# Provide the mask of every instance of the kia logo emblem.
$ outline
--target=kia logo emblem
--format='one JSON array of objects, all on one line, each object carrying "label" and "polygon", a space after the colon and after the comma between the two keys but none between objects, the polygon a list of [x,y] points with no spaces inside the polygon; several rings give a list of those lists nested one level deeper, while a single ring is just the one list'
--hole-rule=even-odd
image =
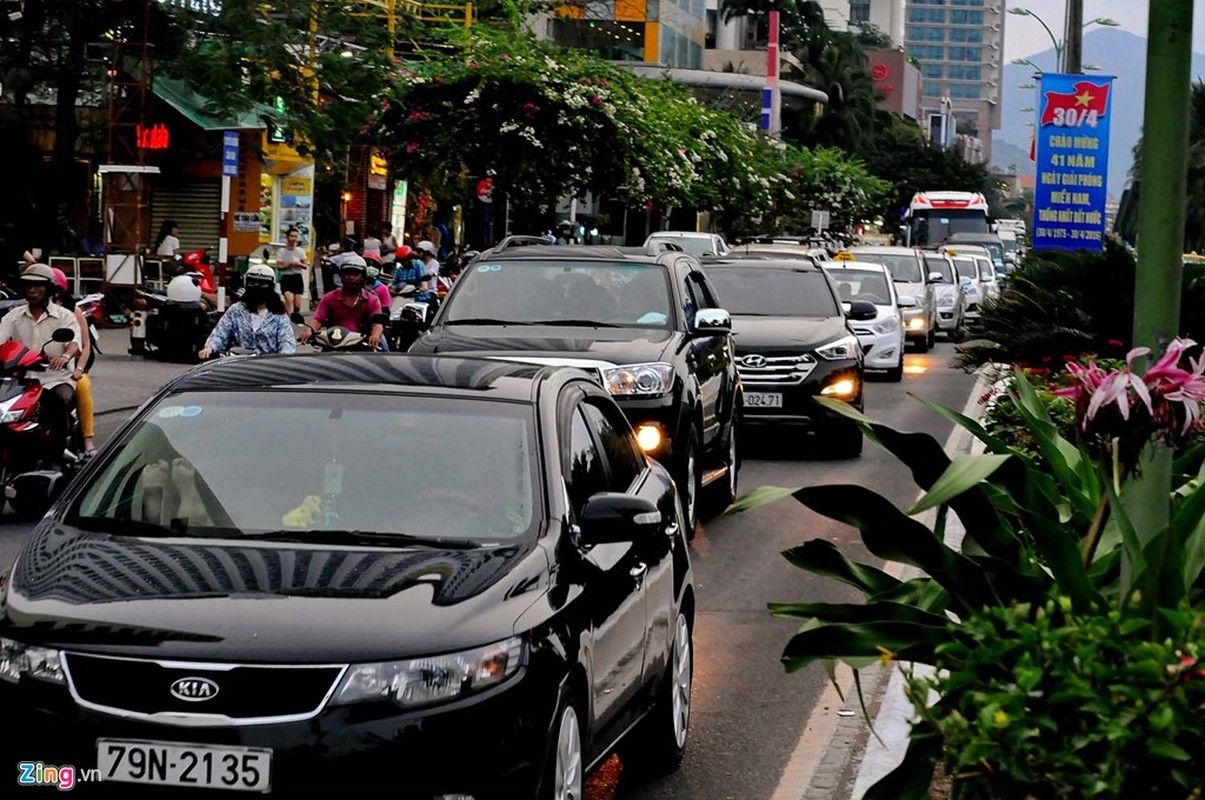
[{"label": "kia logo emblem", "polygon": [[214,681],[203,677],[190,676],[177,679],[171,684],[170,691],[175,698],[188,702],[197,702],[206,701],[216,697],[219,692],[219,686]]},{"label": "kia logo emblem", "polygon": [[768,360],[765,356],[753,354],[743,357],[742,362],[744,366],[755,368],[761,368],[767,366]]}]

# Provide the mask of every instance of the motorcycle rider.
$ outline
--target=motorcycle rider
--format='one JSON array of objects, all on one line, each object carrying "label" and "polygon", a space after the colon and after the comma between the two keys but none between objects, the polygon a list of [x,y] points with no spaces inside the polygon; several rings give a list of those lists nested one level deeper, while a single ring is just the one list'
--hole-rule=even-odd
[{"label": "motorcycle rider", "polygon": [[[13,309],[0,320],[0,344],[15,341],[34,350],[45,352],[49,360],[48,369],[34,374],[44,388],[42,399],[43,420],[49,434],[50,457],[57,460],[66,448],[70,428],[69,411],[75,396],[75,380],[68,366],[81,352],[81,333],[74,313],[51,301],[55,275],[48,265],[35,263],[25,267],[20,274],[26,304]],[[53,333],[62,327],[73,332],[73,340],[64,344],[53,341]]]},{"label": "motorcycle rider", "polygon": [[95,361],[95,344],[92,339],[92,332],[83,313],[76,304],[76,300],[69,290],[69,282],[65,273],[59,268],[52,268],[54,283],[57,289],[54,301],[67,310],[73,313],[81,332],[82,347],[71,376],[76,382],[76,398],[77,412],[81,428],[84,449],[83,456],[90,459],[96,455],[96,449],[94,443],[94,405],[89,372]]},{"label": "motorcycle rider", "polygon": [[383,336],[385,323],[388,319],[376,294],[365,286],[367,274],[366,261],[360,256],[353,253],[344,256],[339,264],[340,288],[330,291],[322,298],[311,322],[302,328],[298,336],[298,341],[303,343],[325,326],[343,326],[367,336],[368,342],[374,349],[380,346]]},{"label": "motorcycle rider", "polygon": [[400,245],[396,251],[396,265],[390,288],[393,293],[399,293],[404,286],[413,285],[418,291],[414,298],[417,302],[427,302],[434,293],[430,287],[426,269],[415,257],[414,251],[408,245]]},{"label": "motorcycle rider", "polygon": [[199,358],[207,359],[216,351],[222,351],[234,346],[262,353],[293,353],[296,349],[296,338],[283,301],[276,289],[275,272],[265,264],[255,264],[246,271],[243,281],[244,289],[242,297],[225,312],[198,353]]}]

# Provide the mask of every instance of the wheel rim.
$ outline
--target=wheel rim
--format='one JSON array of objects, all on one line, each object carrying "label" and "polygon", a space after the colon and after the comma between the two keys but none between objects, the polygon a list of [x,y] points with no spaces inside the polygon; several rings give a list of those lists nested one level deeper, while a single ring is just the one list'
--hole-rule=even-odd
[{"label": "wheel rim", "polygon": [[697,488],[695,454],[693,449],[687,454],[686,467],[686,511],[688,523],[693,525],[695,521],[696,492]]},{"label": "wheel rim", "polygon": [[565,708],[562,714],[557,740],[554,796],[556,800],[580,800],[582,796],[582,761],[580,731],[574,707],[570,705]]},{"label": "wheel rim", "polygon": [[684,615],[679,614],[677,624],[673,657],[672,690],[673,725],[676,744],[679,749],[685,746],[689,722],[690,713],[692,678],[692,657],[689,626]]},{"label": "wheel rim", "polygon": [[728,474],[729,493],[734,498],[736,497],[737,487],[737,472],[738,468],[737,445],[737,423],[735,419],[731,425],[729,437]]}]

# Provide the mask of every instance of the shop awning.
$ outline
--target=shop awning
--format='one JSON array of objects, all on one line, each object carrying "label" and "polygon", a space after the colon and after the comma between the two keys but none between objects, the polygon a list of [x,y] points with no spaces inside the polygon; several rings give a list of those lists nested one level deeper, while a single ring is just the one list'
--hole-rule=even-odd
[{"label": "shop awning", "polygon": [[[208,131],[235,130],[266,130],[269,122],[280,116],[272,107],[256,103],[246,110],[238,111],[216,110],[210,100],[193,90],[186,81],[158,74],[153,77],[151,89],[154,94],[203,130]],[[136,76],[141,72],[140,65],[136,59],[127,57],[125,61],[126,72]]]}]

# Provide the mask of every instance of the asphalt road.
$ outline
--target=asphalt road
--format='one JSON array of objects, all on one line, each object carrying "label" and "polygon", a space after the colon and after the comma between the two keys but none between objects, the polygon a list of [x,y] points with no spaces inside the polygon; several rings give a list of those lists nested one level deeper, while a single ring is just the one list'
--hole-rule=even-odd
[{"label": "asphalt road", "polygon": [[[817,579],[789,565],[779,553],[812,538],[825,536],[869,560],[853,530],[818,516],[789,499],[748,513],[709,521],[692,546],[699,608],[695,634],[696,662],[693,711],[688,752],[680,772],[650,783],[628,785],[616,758],[604,765],[589,781],[585,800],[770,800],[826,680],[819,667],[787,675],[779,662],[781,650],[797,626],[791,621],[772,618],[766,610],[767,602],[856,600],[858,594],[833,582]],[[760,485],[798,486],[829,483],[852,483],[870,487],[903,506],[918,492],[907,471],[878,446],[868,443],[861,459],[821,460],[810,457],[806,440],[779,436],[746,442],[745,459],[740,478],[742,493]],[[952,426],[907,394],[912,393],[962,409],[975,378],[948,366],[953,346],[943,342],[927,354],[909,354],[903,383],[870,382],[866,391],[866,414],[902,429],[927,431],[944,442]],[[130,363],[121,374],[122,390],[146,398],[165,378],[158,364],[153,370]],[[0,518],[0,564],[8,566],[31,526],[19,523],[6,511]],[[97,417],[98,444],[108,438],[129,413],[122,410]]]}]

